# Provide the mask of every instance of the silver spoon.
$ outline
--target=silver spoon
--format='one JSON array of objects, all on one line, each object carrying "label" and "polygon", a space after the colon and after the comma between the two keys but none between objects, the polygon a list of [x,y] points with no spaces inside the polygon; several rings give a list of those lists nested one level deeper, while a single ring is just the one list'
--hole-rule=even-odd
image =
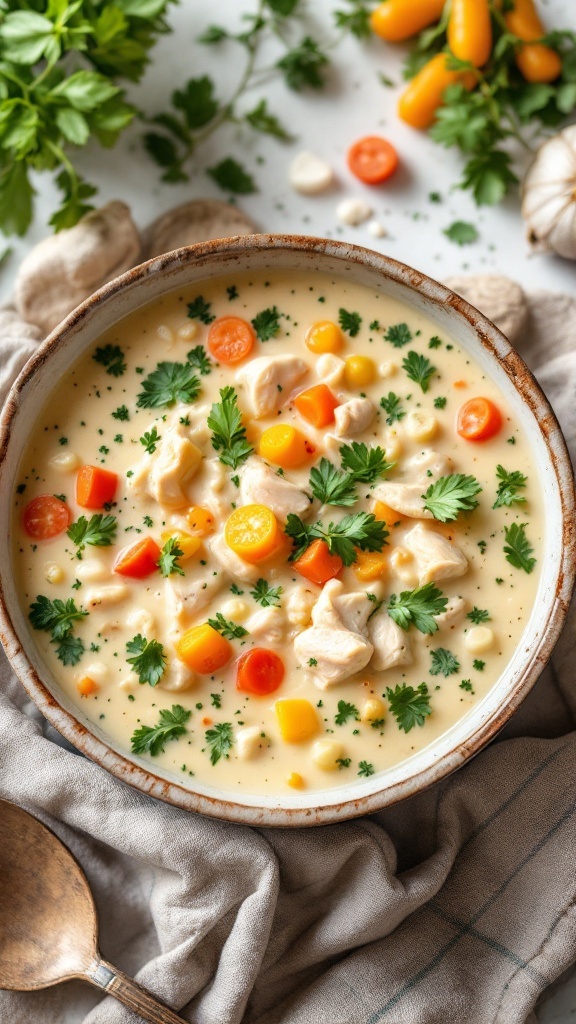
[{"label": "silver spoon", "polygon": [[73,978],[86,980],[105,993],[111,995],[151,1024],[187,1024],[183,1019],[155,998],[137,983],[101,957],[97,943],[97,916],[92,896],[85,875],[74,857],[54,834],[30,814],[14,804],[0,799],[0,988],[26,991],[42,989]]}]

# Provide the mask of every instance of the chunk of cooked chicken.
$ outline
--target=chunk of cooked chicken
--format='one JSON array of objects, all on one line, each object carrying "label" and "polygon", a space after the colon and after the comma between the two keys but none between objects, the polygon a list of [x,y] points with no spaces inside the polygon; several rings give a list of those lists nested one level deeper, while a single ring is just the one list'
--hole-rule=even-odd
[{"label": "chunk of cooked chicken", "polygon": [[468,566],[467,560],[458,547],[441,535],[432,530],[426,529],[422,524],[418,524],[404,536],[404,544],[413,554],[416,561],[420,585],[437,581],[459,577],[466,573]]},{"label": "chunk of cooked chicken", "polygon": [[393,667],[410,665],[413,660],[408,634],[395,623],[386,611],[379,611],[369,622],[369,637],[374,649],[374,653],[370,663],[371,667],[377,671],[382,671]]},{"label": "chunk of cooked chicken", "polygon": [[342,582],[335,579],[327,582],[323,588],[321,594],[312,610],[311,618],[314,626],[339,629],[344,628],[354,632],[365,634],[367,620],[373,609],[373,605],[369,600],[365,591],[359,591],[347,592]]},{"label": "chunk of cooked chicken", "polygon": [[418,482],[426,483],[427,487],[433,482],[443,476],[448,475],[452,472],[453,465],[451,459],[444,454],[431,449],[424,449],[416,455],[409,459],[406,464],[406,475]]},{"label": "chunk of cooked chicken", "polygon": [[453,596],[448,599],[447,607],[444,612],[434,617],[437,624],[440,629],[445,628],[452,628],[460,623],[464,617],[466,606],[466,601],[461,597]]},{"label": "chunk of cooked chicken", "polygon": [[305,491],[284,477],[279,475],[258,456],[252,456],[247,461],[241,471],[241,480],[240,493],[243,504],[262,504],[268,507],[282,522],[286,522],[287,518],[291,512],[303,518],[310,510],[311,502]]},{"label": "chunk of cooked chicken", "polygon": [[316,375],[320,382],[324,383],[331,388],[338,387],[342,382],[345,370],[345,361],[334,354],[330,353],[324,353],[317,358],[315,366]]},{"label": "chunk of cooked chicken", "polygon": [[[309,667],[315,683],[320,689],[326,689],[339,683],[360,671],[367,665],[374,649],[360,630],[365,630],[366,622],[372,607],[364,592],[346,593],[341,581],[333,580],[326,584],[312,612],[312,626],[297,636],[294,642],[295,652],[303,664]],[[312,658],[313,664],[308,665]]]},{"label": "chunk of cooked chicken", "polygon": [[280,607],[270,606],[261,608],[254,612],[246,623],[246,628],[252,638],[272,645],[283,644],[286,624],[284,613]]},{"label": "chunk of cooked chicken", "polygon": [[334,433],[338,438],[352,437],[361,433],[369,427],[374,418],[376,410],[372,402],[366,398],[354,398],[338,406],[334,411],[335,424]]},{"label": "chunk of cooked chicken", "polygon": [[248,400],[256,419],[271,415],[276,412],[279,407],[285,403],[291,391],[302,379],[308,371],[308,364],[299,357],[285,354],[273,356],[263,356],[253,360],[245,367],[237,371],[237,378],[245,387]]},{"label": "chunk of cooked chicken", "polygon": [[182,576],[174,574],[164,580],[166,604],[169,618],[172,625],[177,630],[188,625],[195,616],[206,607],[227,582],[227,576],[225,572],[216,572],[213,565],[201,566],[195,563],[192,571]]},{"label": "chunk of cooked chicken", "polygon": [[432,519],[433,515],[424,506],[424,493],[435,480],[451,472],[452,463],[448,457],[431,449],[426,449],[414,456],[406,462],[402,479],[397,481],[385,481],[377,485],[373,490],[374,497],[388,505],[394,510],[410,518],[425,519]]},{"label": "chunk of cooked chicken", "polygon": [[190,481],[197,471],[203,458],[201,450],[184,434],[185,427],[179,424],[168,429],[161,438],[156,451],[152,456],[152,462],[148,478],[147,491],[161,505],[171,509],[179,509],[190,502],[184,490],[185,485]]},{"label": "chunk of cooked chicken", "polygon": [[234,552],[226,542],[223,533],[219,533],[213,537],[209,544],[210,551],[223,570],[231,576],[236,578],[244,582],[256,582],[261,573],[257,566],[247,562]]},{"label": "chunk of cooked chicken", "polygon": [[158,684],[161,689],[171,692],[176,692],[186,690],[192,687],[196,681],[196,676],[179,658],[175,657],[169,659],[166,664],[165,670]]},{"label": "chunk of cooked chicken", "polygon": [[261,726],[250,726],[237,731],[236,736],[236,752],[239,759],[244,760],[251,760],[257,757],[270,746],[270,740],[263,732]]}]

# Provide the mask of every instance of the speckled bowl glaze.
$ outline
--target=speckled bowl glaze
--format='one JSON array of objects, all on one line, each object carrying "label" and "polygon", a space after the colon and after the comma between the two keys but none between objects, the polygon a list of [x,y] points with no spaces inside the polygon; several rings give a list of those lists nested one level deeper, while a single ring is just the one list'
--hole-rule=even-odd
[{"label": "speckled bowl glaze", "polygon": [[[456,294],[416,271],[382,255],[347,243],[296,236],[259,235],[208,242],[183,248],[146,263],[108,284],[75,310],[42,344],[13,386],[0,423],[0,635],[15,672],[46,718],[77,748],[114,775],[142,791],[183,808],[242,823],[273,826],[301,826],[330,823],[374,811],[414,795],[460,767],[495,736],[529,692],[550,655],[566,616],[575,575],[574,486],[569,456],[557,420],[532,374],[496,327]],[[69,366],[119,319],[168,292],[235,271],[273,268],[328,272],[385,293],[416,308],[454,338],[496,382],[531,441],[545,497],[546,519],[541,581],[534,607],[515,655],[491,691],[451,729],[415,756],[382,772],[333,789],[266,796],[245,793],[240,800],[207,785],[183,786],[180,778],[118,748],[68,700],[38,654],[16,594],[11,563],[9,524],[14,482],[31,423]]]}]

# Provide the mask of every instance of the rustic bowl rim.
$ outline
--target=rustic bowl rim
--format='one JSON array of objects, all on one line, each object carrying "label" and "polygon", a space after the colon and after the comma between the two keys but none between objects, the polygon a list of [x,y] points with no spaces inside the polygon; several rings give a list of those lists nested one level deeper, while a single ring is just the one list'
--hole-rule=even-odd
[{"label": "rustic bowl rim", "polygon": [[[383,254],[346,242],[287,234],[262,234],[201,242],[151,259],[109,282],[79,305],[40,345],[14,382],[0,417],[0,471],[9,450],[12,422],[17,414],[23,389],[44,367],[52,355],[89,315],[113,302],[116,296],[154,275],[193,263],[257,252],[284,252],[313,254],[367,267],[435,304],[450,308],[468,323],[481,346],[498,361],[521,399],[527,404],[538,421],[558,490],[562,514],[562,548],[559,570],[554,580],[555,598],[546,627],[537,647],[530,654],[515,686],[495,710],[466,740],[419,771],[408,770],[402,780],[368,794],[319,806],[260,807],[237,800],[224,790],[217,798],[198,793],[158,774],[111,747],[63,707],[34,669],[23,648],[5,599],[3,578],[0,574],[0,638],[16,675],[48,721],[79,750],[110,773],[144,793],[184,809],[243,824],[292,827],[327,824],[380,810],[418,793],[446,777],[486,746],[500,731],[529,692],[549,658],[567,615],[576,571],[576,533],[573,527],[576,502],[570,457],[558,421],[534,376],[498,328],[462,297],[426,275]],[[131,312],[146,303],[136,302]]]}]

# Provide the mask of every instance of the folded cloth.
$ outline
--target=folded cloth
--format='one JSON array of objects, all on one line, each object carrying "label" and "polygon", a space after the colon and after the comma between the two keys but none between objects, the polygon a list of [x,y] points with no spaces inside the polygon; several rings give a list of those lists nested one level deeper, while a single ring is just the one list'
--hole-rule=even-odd
[{"label": "folded cloth", "polygon": [[[576,612],[575,607],[548,667],[499,740],[460,771],[421,795],[371,817],[311,830],[254,829],[215,821],[160,803],[128,787],[71,749],[45,722],[3,660],[0,671],[0,794],[24,806],[53,828],[84,866],[99,910],[102,953],[193,1022],[212,1024],[525,1024],[542,992],[576,960],[575,862],[576,836],[576,692],[573,686]],[[541,292],[529,298],[530,318],[519,347],[554,404],[572,450],[576,454],[576,353],[570,349],[576,325],[576,299]],[[70,983],[38,994],[0,993],[1,1024],[129,1024],[137,1019],[109,997],[103,999],[82,983]],[[19,336],[29,349],[34,339],[10,322],[10,338],[0,341],[0,390],[19,363]]]}]

